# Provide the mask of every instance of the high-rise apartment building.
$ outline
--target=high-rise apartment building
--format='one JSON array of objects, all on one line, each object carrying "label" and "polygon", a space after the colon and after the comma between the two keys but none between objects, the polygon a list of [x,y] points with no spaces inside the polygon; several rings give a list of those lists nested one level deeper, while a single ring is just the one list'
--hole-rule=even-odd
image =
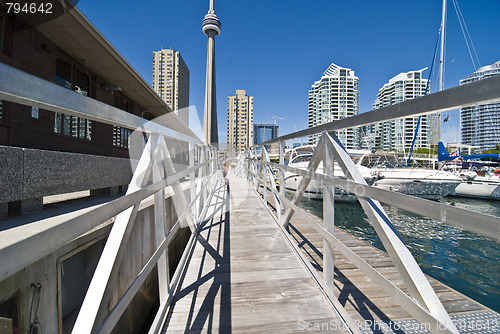
[{"label": "high-rise apartment building", "polygon": [[[342,67],[332,63],[323,74],[320,80],[315,82],[312,86],[309,92],[309,100],[308,111],[309,115],[308,122],[308,126],[311,127],[352,116],[357,115],[359,111],[359,79],[351,69]],[[345,148],[358,148],[358,133],[357,129],[345,129],[337,132],[337,137]],[[314,135],[309,138],[309,144],[317,144],[320,135]]]},{"label": "high-rise apartment building", "polygon": [[[153,51],[153,88],[164,101],[170,106],[173,111],[179,112],[179,110],[189,107],[189,80],[190,72],[182,57],[179,52],[172,49],[162,49],[159,51]],[[188,112],[187,109],[179,115],[184,122],[188,125]]]},{"label": "high-rise apartment building", "polygon": [[253,105],[254,97],[246,95],[246,90],[236,90],[236,95],[228,97],[227,135],[228,152],[239,152],[244,150],[253,144]]},{"label": "high-rise apartment building", "polygon": [[[361,134],[361,139],[362,147],[382,149],[383,150],[394,150],[403,152],[411,147],[418,121],[418,117],[412,117],[375,124],[365,127]],[[380,88],[372,108],[377,109],[396,104],[408,100],[423,96],[426,89],[428,80],[422,78],[422,73],[426,68],[420,70],[401,73],[392,78]],[[429,147],[433,142],[432,135],[438,129],[433,129],[433,115],[422,116],[420,123],[415,142],[415,148],[420,147]]]},{"label": "high-rise apartment building", "polygon": [[[481,150],[494,148],[500,144],[500,102],[462,108],[460,112],[461,126],[461,140],[463,144],[479,146]],[[495,63],[478,69],[473,74],[468,76],[460,81],[460,85],[465,84],[500,74],[500,60]]]}]

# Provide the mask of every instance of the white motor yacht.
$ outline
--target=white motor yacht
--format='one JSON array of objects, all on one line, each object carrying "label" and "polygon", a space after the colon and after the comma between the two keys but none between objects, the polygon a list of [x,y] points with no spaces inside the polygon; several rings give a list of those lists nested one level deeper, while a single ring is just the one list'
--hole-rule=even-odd
[{"label": "white motor yacht", "polygon": [[[289,166],[306,170],[314,152],[314,146],[307,145],[298,147],[291,150],[286,153],[285,158]],[[304,197],[314,199],[323,199],[323,185],[321,181],[311,180],[304,193]],[[285,189],[289,192],[294,192],[297,190],[302,179],[302,176],[291,172],[285,172]],[[342,202],[354,202],[357,200],[355,195],[347,191],[337,187],[335,187],[334,200]],[[367,168],[363,166],[358,166],[358,170],[360,171],[367,183],[371,185],[378,177],[377,173],[371,171]],[[334,162],[334,176],[345,179],[346,178],[342,170],[338,164]],[[320,162],[316,171],[319,174],[323,174],[323,162]]]},{"label": "white motor yacht", "polygon": [[437,200],[451,194],[454,194],[457,187],[461,182],[460,178],[452,173],[441,170],[436,170],[423,168],[405,167],[400,162],[400,157],[395,153],[370,153],[363,156],[355,158],[358,166],[363,166],[380,175],[379,179],[374,182],[373,186],[386,190],[429,199]]},{"label": "white motor yacht", "polygon": [[461,178],[462,182],[457,187],[452,195],[456,196],[487,199],[500,200],[500,168],[494,168],[486,167],[485,170],[473,170],[458,168],[455,166],[451,167],[447,166],[453,173]]}]

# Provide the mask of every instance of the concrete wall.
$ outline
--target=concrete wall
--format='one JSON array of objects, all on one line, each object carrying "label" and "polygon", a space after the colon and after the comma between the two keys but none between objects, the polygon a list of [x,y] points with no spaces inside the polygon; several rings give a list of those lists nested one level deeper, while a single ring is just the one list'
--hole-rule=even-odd
[{"label": "concrete wall", "polygon": [[132,171],[129,159],[99,156],[83,154],[0,146],[0,219],[5,218],[9,209],[12,213],[21,214],[33,212],[41,209],[43,197],[53,195],[86,190],[94,190],[121,186],[129,183],[132,176]]},{"label": "concrete wall", "polygon": [[[58,269],[61,275],[70,275],[71,265],[57,265],[85,249],[90,250],[86,253],[85,262],[85,280],[88,285],[101,253],[107,236],[111,227],[111,222],[106,222],[97,229],[72,241],[51,254],[0,282],[0,304],[15,296],[18,302],[19,322],[17,326],[22,333],[26,332],[29,327],[29,321],[30,307],[34,289],[31,284],[41,283],[42,287],[39,294],[40,298],[37,316],[41,333],[57,333],[62,331],[60,314],[62,310],[61,303],[58,297],[61,290],[61,283],[58,279]],[[141,204],[122,263],[118,280],[110,284],[113,288],[111,299],[107,306],[108,313],[132,282],[154,251],[154,212],[153,199]],[[114,330],[115,333],[140,333],[156,311],[159,305],[158,288],[158,280],[154,269]],[[170,266],[174,269],[191,233],[187,227],[179,232],[170,246],[169,251]],[[165,225],[167,230],[176,222],[177,216],[171,198],[166,198],[167,219]],[[77,308],[68,318],[73,322],[78,312]],[[189,199],[189,190],[185,184],[185,194]]]}]

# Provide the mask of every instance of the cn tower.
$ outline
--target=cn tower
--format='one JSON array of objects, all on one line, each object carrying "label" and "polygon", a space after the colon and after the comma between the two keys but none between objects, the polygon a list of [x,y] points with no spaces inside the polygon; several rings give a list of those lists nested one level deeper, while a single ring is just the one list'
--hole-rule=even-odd
[{"label": "cn tower", "polygon": [[202,31],[208,36],[207,59],[206,82],[205,97],[204,112],[203,135],[203,140],[205,144],[218,147],[217,107],[216,102],[216,89],[215,66],[215,37],[220,33],[221,23],[215,13],[214,8],[214,0],[210,0],[210,7],[202,22]]}]

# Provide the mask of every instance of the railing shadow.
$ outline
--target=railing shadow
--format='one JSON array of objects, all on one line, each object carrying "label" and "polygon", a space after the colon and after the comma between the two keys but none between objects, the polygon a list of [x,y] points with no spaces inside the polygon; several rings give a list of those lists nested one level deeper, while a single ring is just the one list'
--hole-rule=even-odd
[{"label": "railing shadow", "polygon": [[[352,281],[347,278],[339,268],[335,267],[334,278],[334,285],[339,291],[337,298],[344,308],[349,302],[364,321],[364,327],[369,328],[373,334],[383,334],[382,328],[378,322],[389,324],[391,323],[390,317],[382,310],[364,293]],[[315,245],[313,240],[309,240],[306,233],[300,230],[300,226],[297,224],[293,225],[293,218],[288,226],[288,230],[293,240],[297,243],[299,247],[304,253],[311,264],[318,272],[323,272],[323,252]],[[393,329],[394,333],[399,334],[403,334],[404,331]]]},{"label": "railing shadow", "polygon": [[[218,328],[220,332],[231,330],[231,294],[230,239],[229,192],[229,187],[224,180],[219,180],[207,211],[207,216],[200,225],[199,233],[196,237],[197,243],[195,247],[202,247],[201,261],[196,277],[187,277],[187,269],[181,278],[178,291],[176,291],[173,304],[181,302],[184,298],[191,299],[186,321],[183,332],[200,333],[205,328]],[[167,318],[165,328],[168,328],[171,314]],[[186,286],[184,285],[188,282],[193,282]],[[215,318],[218,313],[219,319]]]}]

